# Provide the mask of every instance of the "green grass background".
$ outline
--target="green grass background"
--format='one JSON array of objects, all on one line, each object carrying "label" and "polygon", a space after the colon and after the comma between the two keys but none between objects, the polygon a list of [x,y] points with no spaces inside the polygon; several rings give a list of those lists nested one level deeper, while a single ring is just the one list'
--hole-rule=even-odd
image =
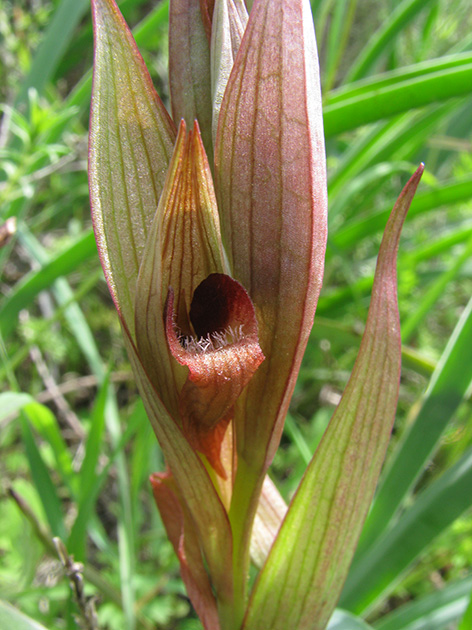
[{"label": "green grass background", "polygon": [[[384,475],[340,604],[357,616],[332,628],[372,627],[378,630],[470,630],[472,577],[472,408],[472,17],[469,0],[318,0],[312,2],[321,61],[329,184],[329,237],[323,293],[287,421],[284,436],[270,472],[289,501],[344,388],[357,351],[369,301],[375,259],[386,218],[400,190],[421,160],[427,169],[406,223],[400,247],[398,273],[403,343],[403,371],[397,419]],[[86,172],[88,111],[91,85],[92,35],[89,3],[84,0],[18,0],[0,3],[0,225],[14,217],[17,231],[0,250],[2,294],[0,305],[0,477],[0,629],[10,628],[17,609],[24,613],[14,627],[34,628],[31,617],[49,630],[76,629],[78,608],[51,538],[59,535],[75,559],[82,563],[86,597],[95,597],[100,629],[190,629],[200,627],[182,588],[177,563],[152,500],[147,476],[165,467],[133,382],[118,323],[100,268],[91,229]],[[168,106],[167,61],[167,1],[122,0],[120,7],[133,30],[159,93]]]}]

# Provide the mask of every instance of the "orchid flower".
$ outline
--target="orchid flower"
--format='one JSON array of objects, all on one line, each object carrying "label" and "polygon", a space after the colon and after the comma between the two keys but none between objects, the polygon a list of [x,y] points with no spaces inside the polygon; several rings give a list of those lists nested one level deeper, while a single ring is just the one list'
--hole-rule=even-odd
[{"label": "orchid flower", "polygon": [[[167,464],[167,470],[150,476],[155,500],[179,561],[186,590],[206,630],[325,628],[338,599],[379,475],[395,412],[400,365],[395,263],[401,225],[421,175],[421,167],[408,183],[393,212],[381,247],[366,331],[354,371],[341,402],[288,510],[267,474],[281,437],[283,424],[313,322],[322,281],[327,229],[326,171],[318,61],[309,0],[255,0],[249,14],[244,0],[170,0],[169,63],[172,117],[159,99],[131,34],[113,0],[92,0],[95,35],[95,59],[90,131],[89,179],[93,224],[104,273],[122,325],[124,339],[141,396]],[[250,556],[261,569],[249,597],[248,578]]]}]

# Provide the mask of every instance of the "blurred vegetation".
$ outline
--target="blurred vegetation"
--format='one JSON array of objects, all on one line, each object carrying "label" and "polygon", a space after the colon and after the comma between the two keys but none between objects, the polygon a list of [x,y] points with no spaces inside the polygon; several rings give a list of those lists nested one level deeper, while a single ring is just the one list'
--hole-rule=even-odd
[{"label": "blurred vegetation", "polygon": [[[2,297],[0,307],[2,404],[0,408],[0,600],[7,601],[51,630],[76,629],[80,612],[51,540],[58,535],[83,568],[86,597],[95,597],[100,629],[154,628],[188,630],[200,628],[180,581],[177,561],[153,503],[147,476],[165,466],[135,389],[117,318],[102,275],[91,230],[86,171],[92,30],[87,0],[18,0],[0,4],[0,223],[12,233],[0,250]],[[324,288],[282,441],[271,472],[285,498],[289,500],[345,386],[356,355],[367,310],[375,259],[386,217],[403,185],[421,160],[427,169],[403,233],[399,261],[399,296],[404,341],[401,392],[389,463],[394,462],[409,430],[421,419],[428,434],[428,410],[421,414],[432,373],[455,361],[447,382],[459,389],[442,410],[442,419],[419,476],[412,475],[401,504],[406,511],[429,490],[432,494],[447,471],[459,462],[464,485],[471,468],[471,315],[466,309],[472,294],[472,17],[469,0],[320,0],[312,2],[320,53],[326,117],[330,213],[330,230]],[[472,562],[471,494],[456,484],[450,502],[431,504],[444,514],[422,545],[421,532],[408,559],[372,606],[361,607],[348,583],[344,603],[382,630],[408,628],[387,614],[462,579],[454,614],[426,628],[456,628],[467,606]],[[136,37],[159,94],[168,106],[167,67],[167,2],[124,0],[119,4]]]}]

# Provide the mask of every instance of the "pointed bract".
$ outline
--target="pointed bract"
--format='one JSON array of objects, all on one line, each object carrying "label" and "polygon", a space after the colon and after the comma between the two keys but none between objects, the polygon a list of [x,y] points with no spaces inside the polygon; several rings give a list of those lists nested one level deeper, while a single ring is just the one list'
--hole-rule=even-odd
[{"label": "pointed bract", "polygon": [[169,80],[173,118],[176,124],[183,118],[191,129],[195,120],[198,120],[208,158],[212,161],[213,151],[211,136],[212,114],[210,60],[210,47],[201,13],[200,0],[170,0],[169,17]]},{"label": "pointed bract", "polygon": [[204,556],[212,578],[212,583],[219,598],[224,602],[232,599],[232,577],[231,573],[232,553],[232,539],[230,526],[226,511],[202,462],[162,403],[145,370],[130,336],[125,331],[124,340],[141,396],[148,416],[177,486],[181,497],[193,521]]},{"label": "pointed bract", "polygon": [[215,0],[200,0],[200,6],[202,18],[207,38],[210,45],[211,39],[212,22],[214,10]]},{"label": "pointed bract", "polygon": [[267,467],[278,445],[285,415],[312,324],[322,279],[326,241],[326,177],[318,62],[309,0],[256,0],[227,86],[220,112],[215,152],[216,184],[223,240],[229,257],[233,276],[245,287],[254,303],[259,323],[261,348],[267,358],[252,380],[236,407],[235,425],[239,455],[253,467]]},{"label": "pointed bract", "polygon": [[129,30],[113,0],[92,0],[95,40],[95,50],[89,144],[89,182],[93,224],[101,262],[114,302],[127,329],[134,335],[134,297],[137,277],[149,228],[154,216],[164,182],[175,139],[175,128],[153,87],[151,79]]},{"label": "pointed bract", "polygon": [[215,144],[219,113],[226,87],[248,20],[248,14],[243,0],[216,0],[213,16],[211,44],[211,81],[212,103],[212,134],[213,142]]},{"label": "pointed bract", "polygon": [[[113,0],[93,0],[95,36],[95,64],[90,136],[89,179],[93,221],[100,255],[106,278],[123,326],[125,344],[147,413],[179,490],[179,494],[191,517],[205,561],[212,576],[212,584],[219,599],[224,602],[232,600],[232,539],[227,513],[201,460],[179,428],[178,417],[172,415],[172,402],[178,408],[178,396],[169,395],[165,387],[174,374],[170,369],[164,369],[163,388],[157,391],[155,365],[175,362],[168,351],[163,322],[164,306],[167,290],[159,292],[149,278],[147,287],[139,287],[138,274],[143,259],[147,262],[146,247],[150,251],[161,238],[156,213],[174,144],[175,128],[157,96],[136,45]],[[210,181],[208,167],[197,128],[192,141],[185,139],[184,145],[196,154],[195,163],[197,185],[189,184],[185,189],[198,198],[197,206],[216,213],[213,192],[202,181]],[[135,318],[153,333],[162,332],[155,356],[142,358],[136,346]],[[163,296],[161,305],[144,324],[142,315],[135,317],[135,299],[139,307],[149,305],[153,292]],[[220,270],[211,263],[208,269],[198,270],[203,276],[195,278],[195,287],[208,273]],[[173,270],[159,264],[158,272],[171,276]],[[203,220],[196,231],[212,239],[201,225],[210,225]],[[221,249],[219,234],[214,240],[218,257]],[[143,288],[151,293],[143,296]],[[182,386],[186,377],[185,372],[182,377]]]},{"label": "pointed bract", "polygon": [[150,479],[155,500],[168,536],[179,559],[182,578],[193,606],[199,617],[205,630],[220,630],[216,601],[212,590],[210,581],[203,562],[198,539],[193,522],[178,496],[178,490],[170,473],[157,473],[152,475]]},{"label": "pointed bract", "polygon": [[223,257],[219,227],[219,222],[210,170],[199,134],[198,125],[187,134],[186,125],[182,121],[162,195],[149,234],[139,275],[136,294],[135,321],[137,344],[141,359],[156,389],[175,420],[180,420],[178,396],[187,376],[186,370],[178,365],[169,352],[165,331],[164,310],[169,288],[173,289],[175,297],[176,322],[183,334],[191,334],[188,319],[188,314],[194,290],[211,273],[223,271]]}]

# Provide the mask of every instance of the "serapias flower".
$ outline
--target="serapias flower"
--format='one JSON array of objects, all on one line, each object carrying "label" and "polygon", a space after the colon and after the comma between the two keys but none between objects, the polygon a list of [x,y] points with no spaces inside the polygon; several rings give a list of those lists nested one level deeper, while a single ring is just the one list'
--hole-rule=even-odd
[{"label": "serapias flower", "polygon": [[[283,422],[313,319],[322,279],[326,237],[326,179],[318,65],[312,20],[308,0],[256,0],[248,18],[243,0],[217,0],[214,4],[197,0],[172,0],[170,7],[170,83],[175,125],[156,94],[130,32],[113,0],[92,0],[95,32],[95,65],[91,116],[89,173],[93,222],[104,272],[124,329],[126,343],[144,402],[178,490],[178,500],[185,503],[202,548],[219,601],[226,598],[244,600],[251,528],[264,478],[279,442]],[[239,566],[235,579],[227,565]]]},{"label": "serapias flower", "polygon": [[226,473],[220,459],[220,449],[228,424],[233,417],[235,402],[264,358],[258,342],[258,327],[253,304],[245,289],[226,273],[217,210],[210,169],[201,140],[198,124],[188,134],[182,121],[157,211],[152,222],[138,278],[135,302],[135,326],[137,349],[144,367],[170,414],[183,430],[192,447],[205,456],[218,474],[225,479]]},{"label": "serapias flower", "polygon": [[[212,630],[324,628],[335,604],[355,547],[355,536],[340,550],[343,538],[334,535],[344,522],[355,532],[364,519],[384,455],[396,403],[395,388],[384,384],[399,381],[399,355],[394,266],[401,224],[421,173],[412,178],[398,204],[381,251],[374,290],[368,327],[352,382],[288,510],[266,474],[280,440],[283,424],[313,321],[323,276],[327,223],[326,173],[318,60],[309,0],[255,0],[249,15],[243,0],[170,0],[169,43],[172,119],[158,97],[131,34],[113,0],[92,0],[95,37],[95,58],[90,133],[89,179],[93,222],[104,273],[123,327],[126,347],[150,421],[164,453],[168,470],[151,477],[156,502],[179,559],[186,590],[205,627]],[[359,449],[359,470],[369,470],[364,500],[347,511],[343,507],[358,474],[348,436],[373,430],[376,445]],[[372,413],[357,401],[369,384],[368,356],[390,358],[384,372],[375,375]],[[320,547],[301,576],[293,576],[297,548],[290,536],[296,530],[298,544]],[[258,510],[252,548],[259,566],[265,561],[247,606],[247,582],[252,526]],[[328,539],[331,552],[344,552],[343,561],[330,568],[324,546]],[[312,518],[303,520],[307,508],[316,492],[322,509]],[[294,587],[292,594],[303,606],[284,603],[286,589]],[[284,513],[288,512],[273,545],[273,540]],[[317,593],[309,593],[311,577]],[[332,465],[337,482],[328,475]]]},{"label": "serapias flower", "polygon": [[[93,1],[96,40],[95,67],[90,139],[90,177],[92,210],[98,245],[105,273],[128,339],[161,403],[188,440],[223,479],[227,476],[219,456],[224,434],[231,419],[233,462],[245,460],[257,494],[280,437],[283,421],[313,319],[322,276],[326,236],[326,182],[319,85],[313,27],[309,7],[305,0],[256,1],[249,18],[243,1],[217,1],[214,8],[194,0],[173,0],[170,10],[171,84],[174,119],[181,125],[178,133],[153,89],[131,35],[112,0]],[[215,155],[215,164],[209,164],[206,153]],[[217,185],[217,196],[213,188],[213,174]],[[210,116],[201,113],[210,106]]]}]

